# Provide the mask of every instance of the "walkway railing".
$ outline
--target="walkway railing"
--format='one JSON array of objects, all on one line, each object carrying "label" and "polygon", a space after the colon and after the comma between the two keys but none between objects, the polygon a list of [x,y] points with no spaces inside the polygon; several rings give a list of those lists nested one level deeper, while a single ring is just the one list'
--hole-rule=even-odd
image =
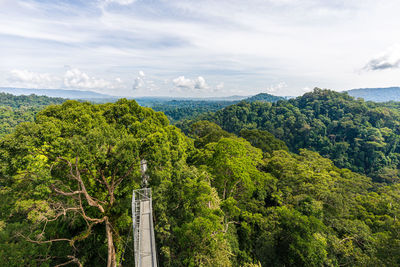
[{"label": "walkway railing", "polygon": [[134,190],[132,200],[132,208],[134,240],[134,245],[135,267],[157,267],[157,259],[155,243],[153,220],[152,209],[152,197],[150,188],[144,188],[142,189]]}]

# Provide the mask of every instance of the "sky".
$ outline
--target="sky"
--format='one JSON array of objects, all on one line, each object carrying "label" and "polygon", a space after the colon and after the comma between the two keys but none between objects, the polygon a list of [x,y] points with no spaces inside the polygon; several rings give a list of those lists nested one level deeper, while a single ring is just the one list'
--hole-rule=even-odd
[{"label": "sky", "polygon": [[400,86],[400,1],[395,0],[132,0],[0,0],[0,87],[64,89],[88,90],[112,95],[133,97],[144,96],[204,97],[236,95],[251,95],[263,92],[285,96],[298,96],[316,87],[333,89],[339,91],[356,88]]}]

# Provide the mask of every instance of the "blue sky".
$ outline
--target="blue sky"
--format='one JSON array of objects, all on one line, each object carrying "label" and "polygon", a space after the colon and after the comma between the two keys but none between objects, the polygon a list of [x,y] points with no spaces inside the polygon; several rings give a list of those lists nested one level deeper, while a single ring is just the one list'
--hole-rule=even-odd
[{"label": "blue sky", "polygon": [[330,0],[217,0],[124,0],[68,1],[0,0],[0,86],[6,87],[53,88],[89,90],[115,95],[132,96],[204,96],[249,95],[264,92],[280,95],[299,95],[316,87],[338,90],[367,87],[400,86],[400,0]]}]

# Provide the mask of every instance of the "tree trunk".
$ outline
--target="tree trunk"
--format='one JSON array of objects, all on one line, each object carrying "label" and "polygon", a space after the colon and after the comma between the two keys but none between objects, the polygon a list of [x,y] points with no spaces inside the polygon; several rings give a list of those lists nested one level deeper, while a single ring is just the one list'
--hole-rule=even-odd
[{"label": "tree trunk", "polygon": [[105,221],[106,225],[106,230],[108,246],[108,256],[107,267],[116,267],[117,265],[115,248],[113,242],[113,235],[111,225],[107,218]]}]

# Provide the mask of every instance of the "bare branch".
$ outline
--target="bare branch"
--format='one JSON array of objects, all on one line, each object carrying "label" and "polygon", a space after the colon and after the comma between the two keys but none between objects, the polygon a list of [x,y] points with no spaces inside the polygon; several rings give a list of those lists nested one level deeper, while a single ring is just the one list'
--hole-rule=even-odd
[{"label": "bare branch", "polygon": [[233,221],[228,221],[230,222],[225,222],[225,224],[224,228],[223,233],[226,233],[228,230],[230,224],[241,224],[239,222]]},{"label": "bare branch", "polygon": [[119,170],[118,166],[114,171],[112,175],[112,181],[114,182],[115,181],[115,177],[117,173]]},{"label": "bare branch", "polygon": [[89,172],[93,179],[94,179],[101,184],[105,185],[104,181],[101,180],[95,176],[91,170],[89,170]]},{"label": "bare branch", "polygon": [[114,201],[113,186],[109,186],[111,185],[107,182],[106,176],[105,178],[104,174],[102,170],[100,170],[101,177],[103,181],[103,184],[106,185],[108,192],[108,193],[110,197],[110,204],[112,205]]},{"label": "bare branch", "polygon": [[[90,206],[97,207],[103,214],[105,211],[101,204],[97,201],[92,196],[91,197],[87,191],[83,181],[81,177],[78,165],[79,158],[77,157],[76,156],[75,163],[76,164],[73,164],[68,160],[64,158],[60,157],[57,158],[61,160],[62,160],[68,164],[70,169],[70,174],[73,179],[77,180],[81,188],[82,193],[85,197],[87,201]],[[73,171],[73,170],[75,166],[75,175]]]},{"label": "bare branch", "polygon": [[18,235],[22,237],[28,241],[29,242],[39,244],[44,244],[48,243],[57,242],[65,241],[70,243],[70,245],[72,241],[71,239],[63,238],[53,239],[47,240],[41,241],[43,240],[33,240],[30,238],[25,236],[20,233]]},{"label": "bare branch", "polygon": [[53,266],[55,267],[59,267],[67,265],[71,263],[75,263],[80,267],[82,267],[83,266],[75,256],[72,256],[68,255],[70,256],[66,256],[71,259],[70,261],[60,264]]},{"label": "bare branch", "polygon": [[57,188],[53,185],[51,185],[52,189],[59,194],[66,196],[73,196],[78,194],[82,194],[84,192],[79,190],[77,191],[69,192],[65,192]]},{"label": "bare branch", "polygon": [[76,180],[77,180],[76,176],[73,172],[73,168],[72,163],[68,160],[62,157],[57,157],[56,161],[59,160],[61,160],[67,163],[69,167],[69,170],[71,178],[75,179]]},{"label": "bare branch", "polygon": [[61,207],[62,211],[55,215],[56,216],[51,219],[47,219],[46,217],[46,222],[51,222],[56,220],[61,216],[66,216],[66,213],[70,211],[78,211],[81,209],[77,208],[62,208]]},{"label": "bare branch", "polygon": [[100,223],[104,221],[105,219],[105,217],[104,217],[101,219],[92,218],[86,215],[85,211],[83,207],[82,202],[81,195],[79,195],[79,209],[80,207],[82,217],[87,221]]}]

